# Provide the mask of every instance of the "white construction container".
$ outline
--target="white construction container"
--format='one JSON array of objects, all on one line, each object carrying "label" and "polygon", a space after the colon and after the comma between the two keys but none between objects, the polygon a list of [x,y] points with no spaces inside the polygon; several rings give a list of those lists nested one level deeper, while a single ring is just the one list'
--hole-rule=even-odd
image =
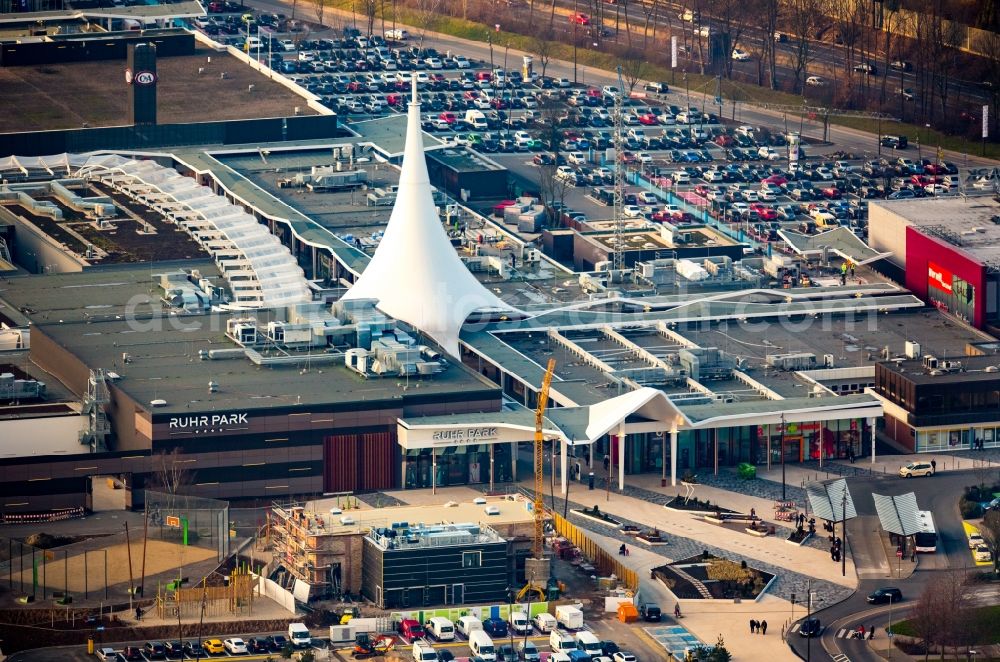
[{"label": "white construction container", "polygon": [[676,266],[676,270],[678,274],[690,281],[700,281],[709,278],[708,272],[701,266],[690,260],[682,259],[677,261]]},{"label": "white construction container", "polygon": [[582,610],[576,606],[568,605],[560,605],[556,607],[555,616],[559,625],[568,630],[577,630],[584,628],[584,618]]}]

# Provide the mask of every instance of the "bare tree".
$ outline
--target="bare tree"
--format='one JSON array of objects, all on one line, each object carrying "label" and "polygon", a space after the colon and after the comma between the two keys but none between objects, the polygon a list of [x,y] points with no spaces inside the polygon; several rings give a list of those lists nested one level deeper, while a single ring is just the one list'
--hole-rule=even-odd
[{"label": "bare tree", "polygon": [[320,26],[324,26],[324,19],[327,0],[314,0],[315,4],[315,9],[317,20]]},{"label": "bare tree", "polygon": [[569,187],[569,182],[565,179],[557,176],[559,155],[561,148],[561,133],[559,127],[559,122],[563,112],[561,106],[553,99],[544,98],[539,101],[538,119],[531,131],[533,139],[545,145],[552,162],[539,165],[539,190],[542,201],[552,218],[554,203],[564,203]]},{"label": "bare tree", "polygon": [[998,115],[1000,111],[1000,84],[995,83],[1000,80],[1000,33],[990,32],[979,41],[979,52],[984,54],[987,66],[988,80],[995,82],[990,89],[991,119],[992,127],[989,135],[997,135],[1000,122]]},{"label": "bare tree", "polygon": [[966,576],[958,570],[937,573],[925,587],[923,592],[912,610],[910,619],[918,636],[925,645],[925,660],[929,655],[930,649],[936,645],[940,646],[943,660],[946,647],[954,648],[968,643],[970,637],[973,633],[968,626],[970,621],[969,606],[965,600],[966,586]]},{"label": "bare tree", "polygon": [[778,0],[760,0],[757,13],[761,20],[764,33],[762,41],[762,58],[767,69],[769,85],[772,90],[777,89],[777,69],[776,65],[777,39],[777,28],[779,12],[779,5]]},{"label": "bare tree", "polygon": [[378,0],[362,0],[362,7],[364,15],[366,19],[367,27],[367,34],[370,38],[374,33],[374,24],[377,12],[378,4]]},{"label": "bare tree", "polygon": [[546,29],[540,34],[533,37],[531,43],[531,49],[540,67],[540,74],[543,79],[546,75],[546,71],[556,47],[555,35],[551,29]]},{"label": "bare tree", "polygon": [[153,455],[151,466],[152,470],[151,481],[151,486],[170,494],[179,494],[186,486],[190,485],[193,479],[193,472],[188,469],[188,463],[184,460],[182,455],[176,447],[168,453],[161,451]]},{"label": "bare tree", "polygon": [[933,589],[935,584],[931,582],[924,590],[911,610],[909,619],[917,636],[920,640],[925,650],[925,660],[928,659],[930,650],[940,639],[940,631],[938,618],[939,602],[939,596]]},{"label": "bare tree", "polygon": [[[648,63],[646,59],[646,55],[641,50],[632,48],[628,50],[620,59],[623,80],[627,87],[627,92],[630,96],[639,82],[643,79],[648,68]],[[623,89],[622,94],[627,93]]]},{"label": "bare tree", "polygon": [[807,67],[813,57],[811,45],[819,7],[818,0],[790,0],[787,4],[789,11],[789,23],[793,33],[792,66],[794,77],[794,91],[801,91]]},{"label": "bare tree", "polygon": [[985,542],[990,549],[993,561],[994,573],[1000,573],[1000,510],[992,509],[985,513],[983,520],[981,533]]},{"label": "bare tree", "polygon": [[[717,0],[711,5],[716,28],[723,34],[729,34],[731,47],[734,48],[739,44],[744,31],[750,18],[757,19],[750,10],[753,5],[745,0]],[[728,78],[732,78],[733,60],[728,52],[723,54],[723,71]]]}]

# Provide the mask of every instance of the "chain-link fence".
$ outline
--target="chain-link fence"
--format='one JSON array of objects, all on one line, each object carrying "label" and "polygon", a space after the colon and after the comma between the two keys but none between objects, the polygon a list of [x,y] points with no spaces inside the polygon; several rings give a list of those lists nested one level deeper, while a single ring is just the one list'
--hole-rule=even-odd
[{"label": "chain-link fence", "polygon": [[150,538],[215,550],[219,563],[228,557],[230,552],[230,523],[228,502],[201,497],[165,493],[145,490],[145,502]]}]

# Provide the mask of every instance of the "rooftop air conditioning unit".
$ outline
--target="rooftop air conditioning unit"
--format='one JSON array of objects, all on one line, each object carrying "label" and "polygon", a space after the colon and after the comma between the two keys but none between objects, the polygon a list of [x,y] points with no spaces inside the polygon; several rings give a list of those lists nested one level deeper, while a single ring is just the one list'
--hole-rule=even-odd
[{"label": "rooftop air conditioning unit", "polygon": [[912,341],[906,341],[904,350],[905,356],[909,359],[915,359],[920,358],[921,354],[921,346],[919,343]]},{"label": "rooftop air conditioning unit", "polygon": [[494,505],[495,506],[488,506],[484,511],[486,515],[498,515],[502,512],[499,507]]},{"label": "rooftop air conditioning unit", "polygon": [[353,517],[349,516],[340,516],[340,523],[343,525],[352,525],[356,523],[356,521]]},{"label": "rooftop air conditioning unit", "polygon": [[478,497],[474,499],[473,503],[476,505],[484,505],[488,502],[485,498],[481,497]]}]

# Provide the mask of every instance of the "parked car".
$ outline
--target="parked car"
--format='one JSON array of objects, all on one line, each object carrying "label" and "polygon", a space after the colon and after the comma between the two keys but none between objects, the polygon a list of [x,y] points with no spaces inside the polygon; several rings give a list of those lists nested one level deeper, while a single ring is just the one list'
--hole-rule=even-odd
[{"label": "parked car", "polygon": [[488,618],[483,621],[483,630],[492,638],[500,638],[508,636],[508,625],[506,621],[500,618]]},{"label": "parked car", "polygon": [[809,86],[821,87],[827,85],[827,81],[823,78],[819,76],[809,76],[806,80],[806,85]]},{"label": "parked car", "polygon": [[121,658],[122,658],[128,662],[144,662],[145,659],[141,648],[133,646],[126,646],[120,653]]},{"label": "parked car", "polygon": [[107,662],[114,662],[117,657],[117,652],[114,648],[106,647],[103,647],[95,649],[95,656],[100,660]]},{"label": "parked car", "polygon": [[271,652],[280,652],[287,646],[288,642],[287,638],[283,635],[270,635],[265,640]]},{"label": "parked car", "polygon": [[204,649],[210,654],[221,654],[225,652],[225,646],[221,639],[209,639],[203,643]]},{"label": "parked car", "polygon": [[989,548],[985,545],[978,545],[973,552],[974,557],[977,562],[988,562],[992,560],[992,556]]},{"label": "parked car", "polygon": [[265,638],[251,638],[246,641],[246,647],[249,654],[267,653],[270,649]]},{"label": "parked car", "polygon": [[867,596],[867,602],[873,604],[878,604],[890,602],[894,604],[901,602],[903,597],[900,589],[893,587],[884,587],[875,590]]},{"label": "parked car", "polygon": [[918,461],[916,462],[912,462],[900,468],[899,473],[901,477],[907,478],[915,476],[932,476],[934,473],[934,467],[928,462]]},{"label": "parked car", "polygon": [[248,654],[248,647],[242,638],[230,638],[223,641],[225,651],[231,655],[244,654]]},{"label": "parked car", "polygon": [[143,647],[143,651],[147,659],[152,660],[161,660],[166,659],[166,649],[163,643],[158,641],[147,641]]},{"label": "parked car", "polygon": [[810,638],[819,636],[822,631],[822,627],[819,618],[808,618],[802,622],[802,624],[799,629],[799,636]]}]

